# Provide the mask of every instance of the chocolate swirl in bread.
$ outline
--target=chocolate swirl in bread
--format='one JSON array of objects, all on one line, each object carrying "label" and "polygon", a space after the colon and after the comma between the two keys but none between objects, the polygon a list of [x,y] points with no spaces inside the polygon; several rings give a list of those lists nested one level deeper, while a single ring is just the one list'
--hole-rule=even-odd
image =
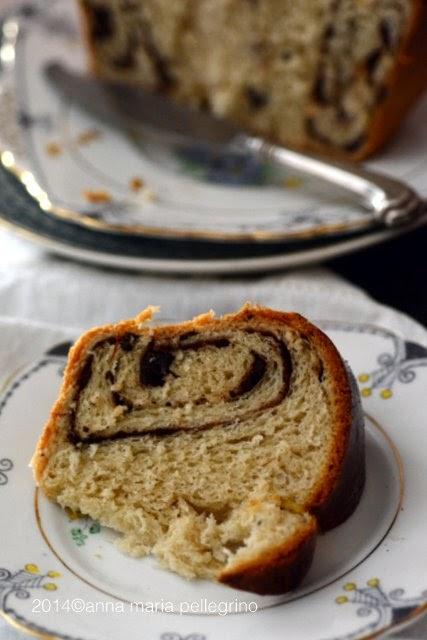
[{"label": "chocolate swirl in bread", "polygon": [[225,0],[219,3],[206,0],[173,2],[169,0],[134,0],[130,3],[119,0],[79,0],[92,67],[96,73],[106,78],[127,82],[165,93],[173,99],[233,120],[254,133],[289,146],[361,158],[376,150],[396,129],[408,109],[427,86],[427,3],[423,0],[306,0],[295,3],[283,0]]},{"label": "chocolate swirl in bread", "polygon": [[[92,443],[150,433],[168,434],[187,429],[205,429],[233,424],[281,403],[288,393],[292,370],[291,357],[285,344],[272,333],[247,330],[227,334],[214,334],[207,339],[200,339],[196,331],[191,337],[185,334],[168,341],[127,333],[120,340],[104,339],[92,347],[91,353],[83,364],[77,386],[74,411],[70,426],[69,437],[72,442]],[[200,380],[199,386],[190,386],[184,397],[176,397],[176,390],[185,385],[185,378],[193,375],[192,366],[204,359],[206,354],[211,358],[211,377],[215,377],[215,388],[210,387],[210,381]],[[221,363],[225,360],[229,362],[238,357],[244,359],[243,369],[236,377],[230,369],[221,372]],[[93,427],[94,419],[101,427],[95,431]],[[242,345],[239,341],[243,336],[246,342]],[[193,412],[188,414],[190,404]],[[163,412],[158,415],[159,406]],[[228,417],[220,418],[224,413]]]},{"label": "chocolate swirl in bread", "polygon": [[208,578],[257,593],[281,593],[296,587],[309,569],[318,531],[336,526],[352,513],[360,498],[364,481],[364,452],[363,419],[356,385],[329,338],[302,317],[248,305],[238,313],[216,319],[211,313],[179,325],[152,327],[143,325],[152,312],[144,312],[134,320],[92,330],[82,336],[70,352],[61,393],[41,436],[33,461],[36,478],[46,495],[63,506],[87,514],[122,533],[120,547],[137,557],[153,553],[162,565],[185,576]]}]

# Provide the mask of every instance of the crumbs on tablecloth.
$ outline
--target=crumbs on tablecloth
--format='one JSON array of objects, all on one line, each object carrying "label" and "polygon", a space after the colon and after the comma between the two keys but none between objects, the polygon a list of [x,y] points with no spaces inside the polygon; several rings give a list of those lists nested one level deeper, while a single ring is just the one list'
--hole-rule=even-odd
[{"label": "crumbs on tablecloth", "polygon": [[62,153],[62,149],[60,145],[58,143],[54,142],[50,142],[45,145],[45,150],[48,155],[53,156],[57,156],[61,154]]},{"label": "crumbs on tablecloth", "polygon": [[81,145],[86,145],[100,138],[102,134],[99,130],[93,128],[84,131],[77,136],[77,143]]},{"label": "crumbs on tablecloth", "polygon": [[88,202],[93,204],[97,204],[108,203],[112,201],[112,196],[108,191],[104,190],[88,190],[83,190],[83,195]]}]

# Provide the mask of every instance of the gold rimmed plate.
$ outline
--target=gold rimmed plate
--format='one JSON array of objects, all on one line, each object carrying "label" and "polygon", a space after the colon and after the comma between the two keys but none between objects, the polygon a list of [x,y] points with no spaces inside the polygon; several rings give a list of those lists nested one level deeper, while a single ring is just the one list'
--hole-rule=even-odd
[{"label": "gold rimmed plate", "polygon": [[[2,164],[14,173],[47,214],[94,230],[138,236],[199,241],[246,243],[302,242],[369,231],[372,226],[372,218],[328,188],[320,190],[308,181],[245,156],[229,152],[213,153],[198,147],[177,147],[134,136],[131,131],[118,132],[80,110],[76,104],[65,102],[46,82],[42,71],[49,62],[56,59],[84,73],[86,65],[74,4],[64,0],[42,3],[31,0],[18,16],[5,16],[0,54],[2,62],[0,106],[0,143]],[[417,125],[425,118],[426,102],[406,127],[394,146],[372,166],[408,181],[422,194],[426,194],[427,152],[427,131]]]},{"label": "gold rimmed plate", "polygon": [[358,377],[366,418],[367,483],[361,503],[352,517],[339,527],[321,537],[315,561],[301,588],[285,597],[261,597],[205,581],[188,581],[161,569],[150,559],[134,559],[121,554],[114,545],[116,534],[91,520],[67,514],[36,491],[28,463],[43,423],[56,396],[64,366],[68,344],[55,345],[36,362],[9,380],[0,397],[0,506],[4,515],[0,551],[0,608],[6,621],[43,638],[62,638],[86,640],[148,637],[158,640],[217,640],[224,637],[234,640],[246,635],[267,640],[351,640],[374,638],[408,623],[427,610],[427,558],[421,551],[424,547],[423,523],[427,517],[427,506],[422,492],[427,480],[424,392],[427,380],[427,349],[383,328],[361,324],[326,321],[319,324],[330,335]]},{"label": "gold rimmed plate", "polygon": [[[51,252],[82,262],[134,270],[181,274],[195,273],[200,274],[228,274],[259,273],[265,271],[307,264],[335,257],[396,237],[402,230],[377,230],[367,234],[354,234],[349,238],[311,241],[295,243],[241,243],[237,246],[230,243],[147,237],[142,235],[116,234],[75,224],[46,214],[11,173],[0,167],[0,190],[2,197],[0,208],[0,228],[13,233]],[[422,219],[410,227],[405,227],[406,232],[423,223]]]}]

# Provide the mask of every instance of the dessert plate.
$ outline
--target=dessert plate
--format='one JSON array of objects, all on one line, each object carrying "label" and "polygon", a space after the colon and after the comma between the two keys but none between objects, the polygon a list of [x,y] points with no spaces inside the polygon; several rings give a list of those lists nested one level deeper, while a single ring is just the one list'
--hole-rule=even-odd
[{"label": "dessert plate", "polygon": [[0,227],[36,244],[51,252],[83,262],[128,269],[181,274],[192,273],[199,274],[258,273],[269,270],[312,263],[345,254],[386,240],[425,223],[427,215],[408,228],[392,230],[374,230],[370,232],[356,234],[346,239],[329,239],[282,243],[239,243],[238,245],[191,240],[160,239],[136,235],[118,234],[81,226],[46,214],[11,173],[0,167],[0,190],[2,197],[0,208]]},{"label": "dessert plate", "polygon": [[262,597],[201,580],[189,582],[158,567],[151,558],[133,559],[120,553],[113,543],[117,535],[88,518],[77,519],[50,502],[35,489],[28,463],[45,419],[58,391],[69,344],[54,345],[39,360],[7,381],[0,398],[0,508],[5,515],[0,550],[0,609],[5,621],[38,637],[77,640],[111,640],[124,637],[135,640],[213,640],[249,637],[271,640],[352,640],[373,638],[403,626],[427,610],[427,555],[423,553],[427,512],[423,491],[427,481],[425,411],[424,397],[427,380],[427,348],[379,327],[361,324],[326,321],[318,324],[330,335],[355,372],[360,384],[366,417],[367,484],[360,506],[347,522],[320,538],[315,561],[301,588],[282,597]]},{"label": "dessert plate", "polygon": [[[67,0],[29,0],[17,16],[4,16],[3,33],[0,56],[2,62],[0,108],[0,143],[2,164],[14,172],[47,213],[87,227],[125,234],[222,242],[236,241],[254,243],[312,239],[331,235],[355,233],[373,227],[372,217],[346,200],[329,186],[321,188],[309,181],[235,153],[213,153],[197,147],[170,146],[160,140],[137,136],[131,131],[118,132],[83,112],[76,104],[64,101],[46,82],[43,71],[47,63],[56,60],[84,73],[86,65],[74,3]],[[427,110],[426,101],[409,120],[393,146],[372,167],[408,181],[422,194],[427,195],[427,129],[422,126]]]}]

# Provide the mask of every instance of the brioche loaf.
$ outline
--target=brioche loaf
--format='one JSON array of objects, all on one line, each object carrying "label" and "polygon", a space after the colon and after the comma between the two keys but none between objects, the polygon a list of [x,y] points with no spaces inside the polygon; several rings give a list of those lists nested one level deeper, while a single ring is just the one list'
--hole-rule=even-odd
[{"label": "brioche loaf", "polygon": [[163,566],[188,578],[207,578],[261,594],[282,593],[297,587],[310,567],[318,532],[337,526],[355,510],[363,488],[365,467],[363,419],[356,385],[333,344],[321,331],[299,315],[248,305],[236,313],[217,319],[211,312],[179,325],[151,327],[145,323],[151,318],[151,307],[132,320],[91,330],[80,338],[70,352],[62,389],[38,444],[33,463],[36,480],[47,496],[64,507],[86,514],[121,533],[120,548],[135,556],[154,554]]},{"label": "brioche loaf", "polygon": [[421,0],[251,0],[80,0],[85,36],[89,51],[92,69],[103,78],[136,83],[154,91],[161,91],[182,102],[235,121],[251,131],[293,147],[361,158],[376,150],[394,131],[413,102],[427,86],[427,2]]}]

